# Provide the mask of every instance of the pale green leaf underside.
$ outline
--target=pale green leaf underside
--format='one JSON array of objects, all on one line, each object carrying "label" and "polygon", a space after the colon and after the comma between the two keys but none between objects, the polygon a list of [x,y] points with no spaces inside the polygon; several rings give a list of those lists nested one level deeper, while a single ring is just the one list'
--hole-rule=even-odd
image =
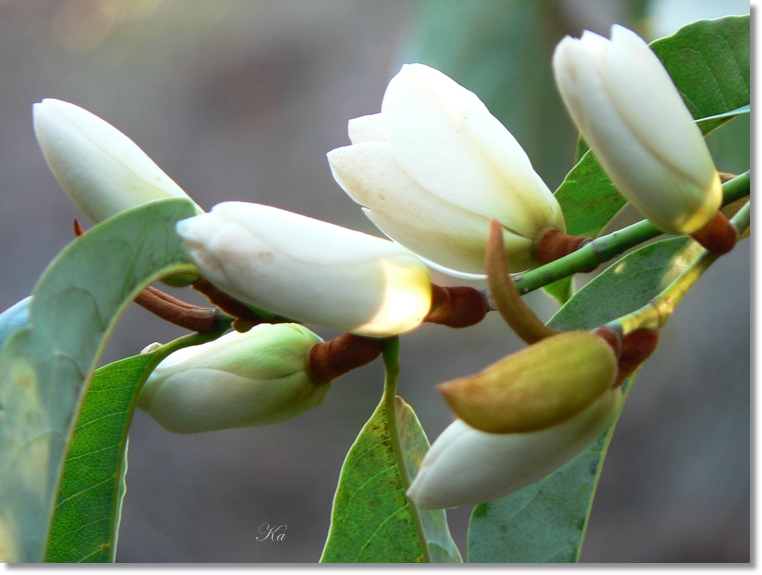
[{"label": "pale green leaf underside", "polygon": [[[750,102],[750,16],[732,16],[715,20],[703,20],[684,27],[672,36],[654,41],[650,46],[665,65],[688,107],[704,133],[708,133],[740,114],[747,113]],[[624,199],[602,169],[590,150],[572,169],[556,192],[556,197],[561,205],[566,219],[568,234],[596,237],[626,203]]]},{"label": "pale green leaf underside", "polygon": [[91,229],[86,235],[75,240],[52,262],[33,291],[33,299],[29,309],[29,327],[16,332],[7,341],[0,356],[0,533],[0,559],[10,562],[37,562],[42,560],[56,493],[67,445],[87,382],[103,345],[121,311],[147,283],[168,272],[192,271],[181,249],[181,241],[174,230],[174,222],[195,215],[194,206],[186,200],[173,199],[160,201],[125,212]]},{"label": "pale green leaf underside", "polygon": [[[429,444],[414,411],[398,396],[395,403],[398,434],[403,453],[408,481],[403,481],[392,443],[383,399],[352,445],[343,465],[334,502],[330,530],[321,559],[321,563],[398,563],[425,562],[427,553],[432,562],[460,562],[460,555],[450,536],[444,510],[430,511],[415,509],[405,495],[406,485],[415,475]],[[421,541],[417,525],[419,520],[427,541]]]},{"label": "pale green leaf underside", "polygon": [[[505,498],[478,506],[474,509],[468,535],[468,557],[470,562],[572,562],[578,559],[591,506],[606,450],[616,423],[584,451],[556,473]],[[550,320],[549,325],[560,330],[591,329],[641,307],[661,291],[701,253],[700,245],[687,238],[675,238],[655,243],[633,252],[609,268],[583,288]]]}]

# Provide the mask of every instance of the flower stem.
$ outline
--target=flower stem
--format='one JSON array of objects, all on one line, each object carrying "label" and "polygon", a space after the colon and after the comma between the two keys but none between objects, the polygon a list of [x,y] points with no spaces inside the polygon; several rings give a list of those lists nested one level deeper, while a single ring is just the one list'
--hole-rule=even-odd
[{"label": "flower stem", "polygon": [[[721,256],[704,250],[698,258],[693,262],[671,283],[657,296],[642,308],[606,324],[611,329],[619,329],[623,333],[627,333],[637,329],[659,329],[664,326],[678,304],[706,270]],[[750,227],[750,203],[746,203],[733,218],[731,222],[740,236]]]},{"label": "flower stem", "polygon": [[[592,269],[629,249],[658,236],[663,233],[647,219],[607,235],[599,237],[571,254],[524,274],[515,281],[517,289],[523,295],[568,276]],[[750,172],[747,171],[723,184],[724,196],[723,205],[727,205],[749,194],[750,190]]]}]

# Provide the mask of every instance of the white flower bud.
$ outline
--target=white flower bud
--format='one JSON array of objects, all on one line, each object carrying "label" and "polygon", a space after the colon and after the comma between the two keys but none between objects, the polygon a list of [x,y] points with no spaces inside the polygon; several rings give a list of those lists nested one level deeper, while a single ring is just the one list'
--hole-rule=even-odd
[{"label": "white flower bud", "polygon": [[58,182],[77,207],[94,223],[98,223],[122,211],[153,200],[175,197],[190,199],[184,191],[173,181],[129,138],[108,123],[89,112],[73,104],[54,99],[45,99],[33,106],[34,127],[37,139],[47,162]]},{"label": "white flower bud", "polygon": [[212,342],[179,350],[165,358],[148,378],[139,396],[138,407],[146,411],[164,428],[174,433],[193,433],[233,428],[274,424],[291,418],[323,403],[331,383],[319,383],[313,379],[309,369],[310,349],[322,340],[305,327],[295,324],[261,324],[244,333],[232,332]]},{"label": "white flower bud", "polygon": [[607,392],[588,408],[572,418],[551,428],[528,433],[496,434],[477,431],[458,419],[439,436],[425,456],[419,471],[407,494],[418,506],[427,509],[447,508],[487,502],[503,497],[533,483],[558,469],[579,453],[609,426],[623,401],[622,389],[618,387]]},{"label": "white flower bud", "polygon": [[429,270],[408,250],[390,241],[268,206],[239,202],[225,202],[214,207],[211,212],[178,222],[177,231],[184,239],[187,254],[210,282],[242,301],[296,320],[366,336],[385,337],[409,331],[418,326],[429,311],[431,304],[431,288]]},{"label": "white flower bud", "polygon": [[693,233],[711,221],[722,202],[722,191],[718,174],[701,133],[660,60],[642,39],[633,32],[620,26],[612,26],[611,41],[586,30],[580,39],[567,37],[557,46],[553,59],[553,66],[558,87],[570,115],[610,178],[626,198],[661,230],[671,233]]},{"label": "white flower bud", "polygon": [[390,81],[383,99],[382,113],[349,120],[349,134],[353,145],[329,151],[328,158],[335,179],[350,197],[365,208],[366,215],[385,234],[412,250],[437,269],[457,276],[484,275],[484,258],[489,236],[489,220],[496,217],[503,226],[505,245],[512,270],[519,271],[538,265],[535,249],[537,243],[547,229],[566,231],[562,211],[554,196],[533,168],[525,152],[511,134],[488,110],[477,96],[437,70],[421,64],[408,64]]}]

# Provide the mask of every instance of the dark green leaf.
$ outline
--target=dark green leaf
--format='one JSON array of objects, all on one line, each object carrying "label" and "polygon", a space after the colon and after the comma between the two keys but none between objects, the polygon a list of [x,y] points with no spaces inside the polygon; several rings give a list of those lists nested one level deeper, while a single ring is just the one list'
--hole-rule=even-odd
[{"label": "dark green leaf", "polygon": [[[750,105],[750,16],[734,16],[714,20],[702,20],[686,26],[673,35],[653,42],[651,47],[667,68],[683,98],[705,135],[745,111],[739,108]],[[565,214],[568,234],[595,237],[626,203],[600,166],[590,150],[582,158],[570,172],[555,194]]]},{"label": "dark green leaf", "polygon": [[105,340],[123,309],[146,284],[167,273],[193,271],[182,251],[181,242],[173,227],[176,221],[195,215],[193,204],[181,198],[157,202],[124,212],[96,226],[65,248],[46,270],[34,290],[29,312],[29,327],[16,332],[8,339],[0,355],[0,523],[0,552],[4,562],[37,562],[43,559],[53,507],[67,447],[82,398]]},{"label": "dark green leaf", "polygon": [[55,511],[48,540],[45,561],[66,563],[83,562],[110,562],[114,560],[127,468],[128,432],[140,390],[149,374],[168,355],[179,348],[199,344],[214,338],[218,334],[191,334],[160,347],[154,351],[118,361],[96,370],[80,411],[70,444],[57,496]]},{"label": "dark green leaf", "polygon": [[715,20],[704,20],[696,22],[682,28],[672,36],[654,41],[650,46],[666,67],[694,118],[704,118],[721,114],[750,104],[750,16],[730,16]]},{"label": "dark green leaf", "polygon": [[134,408],[135,392],[153,367],[158,363],[152,353],[124,359],[97,370],[91,383],[77,421],[63,471],[45,557],[45,562],[113,562],[116,549],[115,538],[121,512],[123,477],[126,471],[127,433]]},{"label": "dark green leaf", "polygon": [[331,525],[321,563],[355,563],[460,562],[460,555],[448,531],[445,512],[420,510],[409,501],[405,494],[408,485],[416,473],[429,444],[412,409],[399,397],[395,398],[396,425],[399,441],[398,447],[403,455],[406,478],[402,477],[388,420],[385,396],[351,448],[344,463],[334,501]]},{"label": "dark green leaf", "polygon": [[[557,472],[532,485],[499,500],[477,506],[472,515],[468,537],[468,557],[470,562],[570,562],[578,559],[603,460],[615,426],[616,422],[584,451]],[[662,290],[702,252],[700,246],[688,238],[676,238],[655,243],[633,252],[609,268],[583,288],[550,320],[549,325],[557,329],[590,329],[640,308]],[[629,388],[632,378],[624,384]]]}]

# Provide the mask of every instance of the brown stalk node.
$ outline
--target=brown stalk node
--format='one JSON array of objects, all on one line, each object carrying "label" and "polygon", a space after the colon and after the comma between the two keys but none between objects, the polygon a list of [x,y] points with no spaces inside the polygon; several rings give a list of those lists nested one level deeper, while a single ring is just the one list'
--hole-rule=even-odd
[{"label": "brown stalk node", "polygon": [[441,324],[453,328],[469,327],[478,323],[485,317],[489,309],[484,297],[480,291],[469,286],[444,287],[432,283],[432,304],[429,312],[423,321],[431,323]]},{"label": "brown stalk node", "polygon": [[561,258],[574,252],[585,242],[590,239],[583,236],[573,236],[556,229],[552,229],[545,232],[539,242],[537,248],[537,253],[539,261],[544,265]]},{"label": "brown stalk node", "polygon": [[327,383],[352,370],[372,362],[382,353],[386,340],[382,338],[371,338],[348,333],[344,333],[334,339],[314,345],[310,351],[309,362],[310,370],[314,379],[321,383]]},{"label": "brown stalk node", "polygon": [[617,379],[613,387],[621,385],[637,368],[641,364],[651,355],[658,345],[659,333],[658,329],[651,329],[644,328],[631,331],[624,336],[622,342],[622,350],[619,359],[619,369]]},{"label": "brown stalk node", "polygon": [[709,251],[713,253],[721,255],[727,253],[732,250],[736,243],[737,239],[737,232],[735,228],[725,215],[719,210],[713,219],[706,225],[691,235],[691,237]]},{"label": "brown stalk node", "polygon": [[485,264],[491,296],[497,309],[503,318],[519,337],[528,344],[533,344],[547,337],[557,334],[557,331],[543,324],[542,322],[523,300],[517,288],[510,275],[510,269],[504,249],[502,227],[498,220],[492,219],[490,223],[490,237],[486,252]]},{"label": "brown stalk node", "polygon": [[600,337],[609,344],[617,358],[620,358],[622,351],[622,336],[614,330],[607,327],[603,326],[592,330],[594,334]]}]

